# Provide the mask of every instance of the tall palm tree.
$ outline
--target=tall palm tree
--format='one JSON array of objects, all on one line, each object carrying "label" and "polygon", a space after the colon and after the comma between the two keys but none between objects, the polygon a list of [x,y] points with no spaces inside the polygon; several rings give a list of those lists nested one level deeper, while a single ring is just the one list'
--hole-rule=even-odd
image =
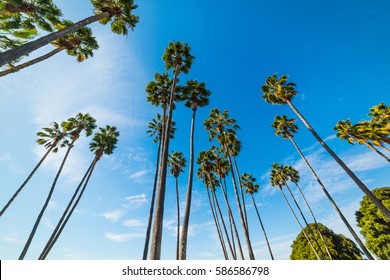
[{"label": "tall palm tree", "polygon": [[176,252],[176,259],[179,260],[179,251],[180,243],[179,245],[180,237],[180,204],[179,193],[178,178],[180,174],[180,173],[184,172],[184,168],[186,165],[186,160],[184,157],[182,152],[178,152],[172,151],[172,155],[169,155],[168,164],[171,168],[170,170],[170,174],[175,177],[176,187],[176,197],[177,219],[177,231]]},{"label": "tall palm tree", "polygon": [[390,153],[390,149],[384,145],[390,145],[390,106],[386,106],[383,102],[379,104],[370,108],[370,112],[368,115],[372,117],[369,123],[370,130],[370,134],[368,138],[372,141],[374,145],[379,146],[385,149]]},{"label": "tall palm tree", "polygon": [[348,167],[330,148],[322,139],[310,125],[303,116],[296,108],[292,103],[292,99],[298,93],[295,89],[295,83],[287,82],[288,76],[284,75],[278,79],[276,73],[266,79],[265,84],[261,88],[265,101],[272,104],[288,104],[294,112],[301,120],[317,140],[327,151],[334,159],[344,170],[358,186],[367,196],[381,211],[390,221],[390,211],[382,204],[380,200],[375,197],[372,193],[365,185]]},{"label": "tall palm tree", "polygon": [[42,131],[38,132],[37,135],[39,137],[36,142],[40,145],[43,145],[47,150],[41,159],[33,169],[26,179],[3,208],[0,213],[0,217],[2,216],[15,199],[35,173],[40,166],[51,152],[56,153],[61,148],[66,146],[68,139],[68,133],[62,129],[58,123],[54,122],[50,128],[43,128]]},{"label": "tall palm tree", "polygon": [[303,233],[309,244],[312,250],[316,256],[319,261],[321,259],[320,258],[312,243],[310,239],[299,220],[289,202],[284,193],[282,189],[286,184],[286,176],[283,172],[283,170],[280,164],[275,163],[273,164],[272,165],[271,176],[270,180],[273,187],[277,186],[287,204],[295,219],[301,228]]},{"label": "tall palm tree", "polygon": [[[77,206],[79,202],[82,197],[87,186],[91,176],[97,163],[101,158],[104,154],[111,155],[115,149],[118,142],[118,138],[120,134],[115,126],[106,125],[104,128],[100,127],[98,132],[95,133],[91,142],[89,146],[90,147],[90,151],[94,153],[94,158],[92,162],[79,185],[76,189],[73,196],[69,202],[64,212],[57,225],[40,256],[40,259],[45,259],[56,242],[61,234],[63,230]],[[82,183],[86,178],[86,180],[81,189]]]},{"label": "tall palm tree", "polygon": [[42,208],[36,220],[32,230],[25,245],[19,258],[23,260],[27,252],[41,220],[46,209],[50,201],[52,195],[55,189],[56,184],[71,150],[74,146],[75,141],[79,139],[80,133],[85,129],[86,136],[90,136],[93,130],[96,126],[96,120],[87,113],[87,114],[78,113],[75,118],[70,118],[65,122],[61,123],[61,125],[65,131],[69,134],[71,142],[67,144],[68,148],[63,159],[55,177],[46,199]]},{"label": "tall palm tree", "polygon": [[353,125],[349,119],[344,121],[339,121],[336,125],[334,129],[337,131],[336,136],[343,140],[347,140],[349,144],[353,145],[356,141],[359,144],[364,144],[369,148],[373,150],[382,157],[390,163],[390,158],[389,158],[377,149],[376,149],[374,145],[370,142],[367,134],[370,134],[370,127],[369,122],[365,121],[360,122],[354,125]]},{"label": "tall palm tree", "polygon": [[[151,201],[148,222],[146,231],[145,242],[143,253],[143,260],[147,259],[152,224],[156,193],[158,176],[160,159],[162,141],[163,127],[164,122],[160,114],[157,114],[157,117],[151,121],[148,125],[149,130],[146,132],[152,137],[154,136],[153,143],[158,143],[158,147],[156,159],[156,168]],[[175,127],[175,123],[173,120],[172,124],[170,136],[172,138],[174,137]]]},{"label": "tall palm tree", "polygon": [[[205,184],[209,202],[210,208],[213,216],[221,246],[225,259],[227,260],[229,259],[220,224],[218,217],[217,211],[214,206],[213,201],[215,201],[215,190],[219,183],[214,173],[212,173],[213,168],[212,164],[209,160],[209,152],[205,151],[200,153],[197,161],[200,165],[197,174],[199,179],[203,179],[203,183]],[[210,192],[214,194],[211,197]],[[226,233],[226,226],[225,231]]]},{"label": "tall palm tree", "polygon": [[[30,66],[45,60],[64,50],[71,56],[75,56],[78,62],[81,62],[88,58],[93,56],[93,51],[99,48],[99,46],[95,38],[92,34],[92,30],[88,27],[84,27],[79,29],[75,32],[67,35],[51,43],[57,48],[48,53],[39,57],[26,62],[8,69],[0,72],[0,77],[13,73]],[[65,21],[63,25],[65,26],[69,26],[73,24],[71,21]]]},{"label": "tall palm tree", "polygon": [[[232,171],[233,169],[233,164],[231,158],[231,153],[235,154],[234,148],[234,144],[238,143],[230,140],[235,138],[235,131],[240,127],[236,124],[236,120],[230,118],[227,109],[221,114],[218,108],[213,108],[210,113],[209,118],[204,121],[203,123],[205,127],[209,134],[209,140],[216,138],[227,155],[228,160]],[[232,181],[235,194],[241,222],[243,230],[246,243],[248,249],[249,257],[251,260],[255,259],[249,235],[248,227],[246,223],[241,201],[234,172],[232,172]]]},{"label": "tall palm tree", "polygon": [[253,194],[258,192],[258,190],[260,187],[259,185],[255,183],[256,181],[252,174],[243,173],[243,174],[240,178],[243,188],[245,188],[245,193],[250,195],[254,206],[261,226],[267,245],[270,255],[271,259],[274,260],[274,258],[268,238],[261,218],[255,200],[253,196]]},{"label": "tall palm tree", "polygon": [[341,219],[344,223],[355,240],[366,255],[369,259],[373,259],[372,256],[359,237],[353,229],[349,223],[324,185],[306,158],[297,144],[294,139],[294,133],[298,131],[298,127],[295,123],[295,119],[287,119],[286,115],[282,116],[276,116],[272,125],[275,129],[275,134],[282,137],[282,139],[289,139],[292,143],[300,155],[320,186],[323,191]]},{"label": "tall palm tree", "polygon": [[[284,166],[284,171],[287,176],[291,182],[293,182],[298,189],[313,219],[315,228],[316,228],[318,232],[327,254],[330,260],[332,260],[332,257],[329,250],[328,246],[327,246],[325,241],[318,224],[317,219],[316,219],[311,207],[307,200],[298,183],[300,179],[299,172],[291,166]],[[313,236],[315,239],[315,234],[314,234],[312,230]]]},{"label": "tall palm tree", "polygon": [[163,224],[164,208],[166,184],[167,166],[169,145],[170,137],[169,137],[172,120],[173,111],[177,80],[180,73],[188,73],[191,67],[194,58],[190,53],[190,48],[188,44],[179,42],[170,42],[169,46],[167,47],[163,56],[163,59],[165,63],[165,68],[168,70],[172,68],[174,69],[170,98],[169,103],[169,108],[167,118],[167,124],[164,130],[163,142],[160,165],[160,172],[158,184],[158,192],[156,202],[156,206],[154,218],[154,223],[152,235],[152,242],[150,254],[150,259],[161,259],[162,232]]},{"label": "tall palm tree", "polygon": [[94,15],[84,19],[68,27],[52,33],[18,47],[14,49],[8,50],[0,54],[0,66],[11,62],[35,50],[61,38],[70,33],[74,32],[80,28],[97,21],[103,24],[111,23],[111,29],[113,33],[127,35],[128,33],[128,28],[133,29],[139,20],[139,17],[133,14],[132,11],[138,7],[134,4],[134,0],[90,0],[90,1],[94,7]]},{"label": "tall palm tree", "polygon": [[193,177],[194,161],[194,146],[195,124],[196,113],[198,107],[203,107],[209,105],[209,97],[211,93],[210,91],[206,89],[205,83],[200,83],[194,80],[188,80],[182,90],[182,98],[185,102],[185,106],[192,109],[192,116],[190,138],[190,160],[188,182],[185,211],[184,214],[182,231],[180,245],[180,255],[179,259],[184,260],[186,259],[186,254],[189,222],[191,206],[192,194]]}]

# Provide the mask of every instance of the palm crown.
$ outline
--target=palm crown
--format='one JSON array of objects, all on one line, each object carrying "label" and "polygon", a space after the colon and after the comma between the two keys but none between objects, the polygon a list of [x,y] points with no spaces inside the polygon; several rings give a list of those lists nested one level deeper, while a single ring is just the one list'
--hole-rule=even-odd
[{"label": "palm crown", "polygon": [[186,161],[184,157],[182,152],[174,152],[174,150],[170,156],[169,154],[168,165],[171,166],[170,174],[177,178],[181,174],[179,173],[184,172],[184,169],[183,169],[186,165]]},{"label": "palm crown", "polygon": [[186,43],[182,43],[179,41],[177,42],[170,42],[168,47],[165,50],[163,57],[162,57],[165,62],[165,66],[166,70],[177,67],[178,74],[182,72],[186,74],[188,73],[191,67],[194,57],[190,53],[190,46]]},{"label": "palm crown", "polygon": [[210,91],[206,89],[205,84],[206,83],[199,83],[198,81],[192,80],[188,80],[185,85],[182,89],[182,99],[186,101],[185,106],[191,108],[195,110],[199,107],[203,107],[208,105],[209,101],[208,97],[209,97],[211,93]]},{"label": "palm crown", "polygon": [[275,130],[275,134],[279,136],[281,135],[283,139],[289,139],[294,137],[294,133],[298,130],[298,126],[296,125],[295,124],[295,119],[287,119],[287,118],[286,114],[282,116],[276,116],[272,125],[271,126],[276,129]]},{"label": "palm crown", "polygon": [[90,146],[90,150],[95,153],[95,156],[96,160],[99,160],[103,154],[109,155],[112,154],[115,148],[118,141],[119,133],[116,127],[107,125],[106,126],[105,128],[99,128],[100,132],[95,133],[93,138],[89,146]]},{"label": "palm crown", "polygon": [[260,88],[263,93],[263,97],[266,102],[274,104],[284,104],[291,100],[297,93],[294,87],[297,86],[293,83],[287,83],[288,75],[283,75],[278,79],[276,74],[273,75],[267,78],[265,84]]},{"label": "palm crown", "polygon": [[79,137],[80,133],[84,130],[87,137],[91,135],[93,131],[96,127],[96,120],[87,113],[88,114],[77,113],[76,117],[72,117],[67,120],[67,121],[61,123],[62,128],[63,126],[64,131],[67,131],[70,135],[72,139],[73,140],[77,140]]},{"label": "palm crown", "polygon": [[44,131],[37,132],[36,136],[40,137],[35,141],[40,145],[44,145],[45,148],[49,148],[54,147],[52,151],[55,153],[58,151],[58,147],[63,147],[67,145],[69,141],[68,140],[68,133],[65,131],[61,129],[60,125],[56,122],[54,122],[50,128],[45,128],[41,129]]},{"label": "palm crown", "polygon": [[256,180],[251,173],[250,174],[244,173],[240,178],[242,187],[245,188],[245,193],[248,193],[252,195],[252,194],[257,192],[260,186],[254,182],[256,182]]}]

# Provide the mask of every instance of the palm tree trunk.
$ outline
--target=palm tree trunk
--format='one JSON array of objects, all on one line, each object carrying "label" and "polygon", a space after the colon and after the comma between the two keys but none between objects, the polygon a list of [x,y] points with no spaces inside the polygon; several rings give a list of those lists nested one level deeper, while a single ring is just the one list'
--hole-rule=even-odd
[{"label": "palm tree trunk", "polygon": [[317,140],[327,151],[344,170],[367,196],[380,210],[390,221],[390,212],[382,203],[365,185],[346,165],[329,147],[319,136],[306,120],[288,99],[286,102],[302,121],[309,130]]},{"label": "palm tree trunk", "polygon": [[95,157],[92,163],[92,166],[89,173],[86,181],[78,197],[70,211],[67,215],[64,221],[58,231],[58,232],[51,243],[50,242],[50,246],[47,250],[45,254],[44,258],[46,258],[48,254],[57,241],[62,232],[78,204],[84,192],[96,165],[97,161],[98,161],[96,157]]},{"label": "palm tree trunk", "polygon": [[367,147],[373,150],[386,160],[389,162],[390,162],[390,158],[389,158],[380,151],[374,147],[374,145],[368,142],[366,142]]},{"label": "palm tree trunk", "polygon": [[272,260],[274,260],[274,258],[270,245],[265,229],[261,218],[256,204],[254,199],[253,194],[250,194],[251,197],[257,214],[262,230],[267,244],[270,255]]},{"label": "palm tree trunk", "polygon": [[[230,214],[228,207],[227,208],[229,220],[230,233],[233,250],[233,259],[236,260],[237,260],[237,255],[235,241],[233,229],[233,222],[234,222],[232,218],[233,218]],[[226,186],[226,178],[221,179],[221,176],[219,179],[222,193],[226,203],[227,201],[228,203],[227,195],[226,198],[225,200]],[[227,202],[227,206],[229,205]],[[243,258],[243,253],[242,256]]]},{"label": "palm tree trunk", "polygon": [[302,211],[293,194],[287,183],[285,181],[285,186],[286,186],[292,198],[300,213],[309,231],[318,247],[318,248],[324,258],[325,255],[319,243],[318,242],[316,237],[313,231],[309,225]]},{"label": "palm tree trunk", "polygon": [[[222,191],[224,199],[225,200],[229,216],[229,218],[233,226],[237,241],[237,244],[239,251],[241,259],[242,260],[244,260],[244,256],[240,239],[237,227],[230,205],[228,198],[226,189],[223,189],[222,187]],[[226,186],[226,181],[225,183],[225,188]],[[235,245],[234,248],[235,250]],[[235,254],[236,256],[236,251]]]},{"label": "palm tree trunk", "polygon": [[33,52],[33,51],[67,35],[76,31],[82,27],[110,16],[110,12],[102,12],[104,13],[97,14],[93,16],[86,18],[68,27],[39,38],[33,41],[31,41],[21,46],[6,51],[0,54],[0,67],[17,59],[29,53]]},{"label": "palm tree trunk", "polygon": [[147,256],[149,247],[150,236],[154,209],[155,200],[157,185],[160,158],[161,146],[161,138],[159,142],[158,149],[156,163],[156,170],[155,174],[154,183],[152,194],[152,197],[150,207],[149,216],[146,233],[144,249],[143,254],[143,260],[147,260]]},{"label": "palm tree trunk", "polygon": [[324,192],[328,199],[331,203],[342,220],[348,229],[351,234],[362,250],[366,255],[368,259],[372,260],[374,259],[364,244],[353,229],[339,208],[320,179],[319,178],[306,158],[303,154],[293,138],[289,138],[306,164]]},{"label": "palm tree trunk", "polygon": [[180,245],[180,251],[179,260],[185,260],[186,258],[187,241],[188,235],[188,231],[190,214],[192,197],[193,174],[194,164],[194,138],[195,126],[196,110],[197,109],[193,110],[191,126],[190,139],[190,160],[189,171],[188,184],[185,210],[183,220],[183,224]]},{"label": "palm tree trunk", "polygon": [[232,255],[233,259],[237,259],[236,258],[234,254],[230,239],[229,235],[227,231],[226,224],[225,224],[222,212],[220,208],[218,200],[216,196],[215,192],[216,191],[212,192],[213,198],[215,202],[216,206],[216,210],[217,209],[221,219],[222,224],[224,231],[231,255]]},{"label": "palm tree trunk", "polygon": [[73,140],[69,145],[63,160],[61,163],[60,167],[56,175],[45,202],[37,218],[32,230],[26,243],[19,258],[19,260],[23,260],[28,250],[30,245],[39,225],[41,219],[48,205],[55,188],[58,179],[61,173],[65,163],[67,159],[71,149],[73,148],[73,145],[76,140]]},{"label": "palm tree trunk", "polygon": [[176,198],[177,216],[177,228],[176,245],[176,260],[179,260],[179,253],[180,235],[180,205],[179,194],[178,181],[178,177],[174,177],[176,178]]},{"label": "palm tree trunk", "polygon": [[217,230],[218,235],[221,245],[222,249],[224,254],[225,260],[228,260],[228,257],[222,234],[220,228],[217,215],[216,215],[210,195],[209,190],[209,189],[210,188],[206,187],[208,198],[210,206],[214,220]]},{"label": "palm tree trunk", "polygon": [[304,235],[310,246],[312,250],[316,256],[318,260],[321,260],[319,256],[314,248],[312,243],[311,242],[304,229],[295,213],[287,199],[284,193],[280,187],[279,189],[283,196],[286,202],[294,216],[297,222],[301,228]]},{"label": "palm tree trunk", "polygon": [[52,244],[68,212],[81,188],[91,169],[94,162],[92,162],[89,167],[87,171],[84,175],[81,181],[75,191],[62,215],[49,239],[39,257],[39,260],[44,260],[50,251],[52,247]]},{"label": "palm tree trunk", "polygon": [[384,145],[381,145],[382,149],[383,148],[389,152],[390,152],[390,149]]},{"label": "palm tree trunk", "polygon": [[25,186],[46,158],[56,145],[56,143],[50,146],[50,147],[38,163],[34,168],[27,178],[18,189],[0,212],[0,218],[8,208],[10,206],[17,196]]},{"label": "palm tree trunk", "polygon": [[318,225],[317,221],[313,212],[306,198],[301,189],[297,183],[295,183],[301,195],[304,200],[304,201],[310,212],[315,224],[315,226],[319,234],[324,246],[330,260],[332,260],[332,257],[329,251],[328,246],[327,246],[320,229]]},{"label": "palm tree trunk", "polygon": [[169,104],[169,109],[167,122],[167,126],[164,132],[162,152],[162,156],[160,164],[160,172],[158,186],[158,190],[156,202],[156,207],[154,219],[154,223],[152,235],[152,242],[150,254],[150,259],[155,260],[159,260],[161,257],[162,233],[163,227],[164,205],[165,200],[166,182],[168,155],[170,136],[170,132],[172,119],[175,89],[177,81],[177,77],[179,72],[179,64],[175,68]]},{"label": "palm tree trunk", "polygon": [[0,77],[13,73],[14,73],[20,70],[28,67],[35,64],[45,60],[51,57],[65,49],[67,48],[65,47],[59,47],[44,55],[26,62],[19,65],[0,72]]},{"label": "palm tree trunk", "polygon": [[[248,247],[249,259],[254,261],[255,257],[252,248],[248,230],[243,213],[242,207],[241,206],[241,202],[239,198],[239,194],[237,188],[236,180],[234,174],[234,172],[232,172],[232,180],[237,203],[241,222],[247,247]],[[231,169],[232,170],[233,170],[233,166],[231,158],[229,152],[228,154],[228,159]],[[225,150],[229,150],[226,147],[225,148]]]},{"label": "palm tree trunk", "polygon": [[240,178],[240,174],[238,168],[237,162],[235,156],[231,156],[233,157],[233,161],[235,168],[236,174],[239,182],[240,190],[240,194],[242,202],[243,211],[244,213],[245,223],[248,230],[249,230],[248,227],[247,214],[246,207],[245,198],[241,182]]}]

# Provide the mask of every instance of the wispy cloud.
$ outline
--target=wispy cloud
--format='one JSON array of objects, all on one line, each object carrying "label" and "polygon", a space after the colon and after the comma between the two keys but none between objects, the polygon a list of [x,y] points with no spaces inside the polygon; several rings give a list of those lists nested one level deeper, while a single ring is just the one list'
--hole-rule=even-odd
[{"label": "wispy cloud", "polygon": [[102,214],[103,217],[108,220],[112,222],[116,222],[125,214],[124,211],[120,210],[112,210],[114,211],[109,211]]},{"label": "wispy cloud", "polygon": [[2,155],[0,155],[0,162],[5,161],[11,160],[10,159],[10,155],[6,154]]},{"label": "wispy cloud", "polygon": [[145,193],[141,193],[143,194],[130,196],[125,197],[126,204],[122,206],[127,207],[134,205],[140,206],[147,202],[146,195]]},{"label": "wispy cloud", "polygon": [[105,237],[109,240],[115,242],[124,242],[135,239],[142,238],[144,237],[144,234],[138,233],[133,233],[117,234],[109,232],[107,232],[106,234],[105,232]]},{"label": "wispy cloud", "polygon": [[145,222],[141,221],[142,220],[133,219],[130,219],[123,221],[122,225],[125,227],[143,227],[145,226]]},{"label": "wispy cloud", "polygon": [[129,176],[129,179],[138,179],[148,173],[148,170],[142,170],[138,171],[134,173]]}]

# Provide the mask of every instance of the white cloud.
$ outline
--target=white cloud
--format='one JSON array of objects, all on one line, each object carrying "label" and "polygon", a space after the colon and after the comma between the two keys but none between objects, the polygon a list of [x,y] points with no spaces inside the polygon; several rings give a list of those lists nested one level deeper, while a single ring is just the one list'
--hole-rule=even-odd
[{"label": "white cloud", "polygon": [[124,212],[120,210],[114,210],[112,211],[106,212],[102,214],[103,217],[108,220],[112,222],[115,222],[119,220],[124,214]]},{"label": "white cloud", "polygon": [[19,233],[13,233],[9,234],[3,237],[3,241],[7,242],[8,243],[20,243],[21,241],[21,239]]},{"label": "white cloud", "polygon": [[108,240],[116,242],[124,242],[135,239],[142,238],[144,237],[144,234],[139,233],[135,233],[117,234],[109,232],[108,232],[104,234],[106,235],[105,236]]},{"label": "white cloud", "polygon": [[129,219],[124,221],[123,221],[122,225],[126,227],[141,227],[145,226],[145,222],[139,220],[133,219]]},{"label": "white cloud", "polygon": [[0,155],[0,163],[2,161],[6,161],[10,160],[10,155],[6,154],[4,155]]},{"label": "white cloud", "polygon": [[146,198],[146,194],[145,193],[141,193],[143,194],[130,196],[125,197],[125,201],[126,200],[128,204],[143,203],[147,202]]},{"label": "white cloud", "polygon": [[139,171],[138,171],[134,173],[129,176],[129,179],[137,179],[143,176],[148,173],[148,170],[141,170]]}]

